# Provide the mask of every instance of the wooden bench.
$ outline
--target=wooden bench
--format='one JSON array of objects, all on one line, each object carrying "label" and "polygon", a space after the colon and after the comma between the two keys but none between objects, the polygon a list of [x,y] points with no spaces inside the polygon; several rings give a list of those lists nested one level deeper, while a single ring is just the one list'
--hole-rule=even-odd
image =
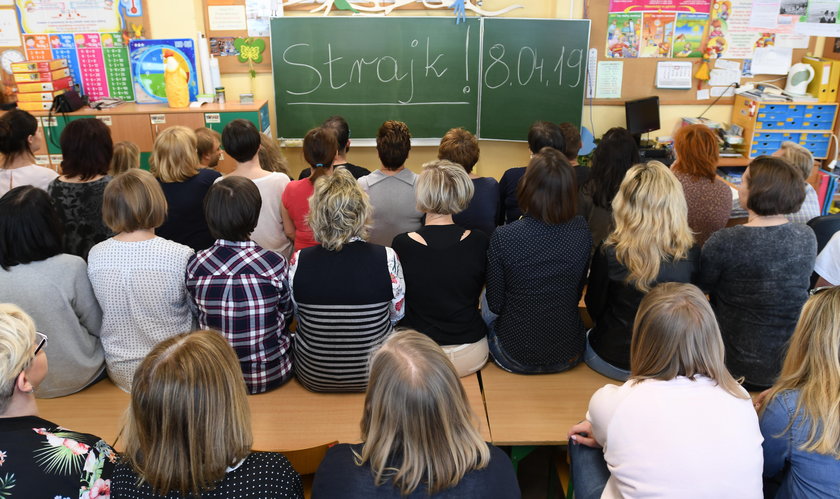
[{"label": "wooden bench", "polygon": [[488,418],[494,445],[516,446],[566,445],[568,429],[585,417],[592,394],[606,384],[620,384],[597,373],[583,363],[568,371],[556,374],[524,375],[513,374],[503,370],[494,364],[488,363],[481,372],[481,376]]},{"label": "wooden bench", "polygon": [[[247,397],[251,406],[254,449],[270,451],[296,450],[313,447],[329,442],[355,443],[360,441],[360,421],[363,413],[364,393],[340,394],[313,393],[303,388],[295,379],[277,389],[266,393]],[[78,393],[66,397],[38,400],[40,416],[74,431],[94,434],[113,444],[123,425],[124,413],[130,402],[130,395],[117,387],[109,380],[104,380]],[[477,375],[461,378],[483,437],[490,442],[491,438]],[[122,448],[121,442],[116,442],[116,448]]]}]

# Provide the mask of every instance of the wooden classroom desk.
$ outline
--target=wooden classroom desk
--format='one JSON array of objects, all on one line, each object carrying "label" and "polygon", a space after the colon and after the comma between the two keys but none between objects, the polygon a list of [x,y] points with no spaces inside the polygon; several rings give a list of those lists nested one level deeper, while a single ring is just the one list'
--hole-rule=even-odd
[{"label": "wooden classroom desk", "polygon": [[582,362],[577,367],[563,373],[534,375],[520,375],[507,372],[492,363],[488,363],[481,372],[482,381],[489,424],[492,428],[493,445],[531,446],[546,445],[566,445],[568,429],[585,418],[591,394],[606,384],[619,384],[595,372]]},{"label": "wooden classroom desk", "polygon": [[[340,394],[323,394],[306,391],[295,379],[277,389],[263,394],[249,396],[255,450],[273,451],[294,450],[312,447],[334,441],[353,443],[360,441],[360,424],[364,403],[364,393]],[[94,434],[113,444],[123,425],[124,413],[130,402],[130,396],[118,388],[109,380],[105,380],[78,393],[65,397],[50,399],[37,399],[41,417],[74,431]],[[487,441],[491,440],[482,395],[476,374],[461,379],[483,436]],[[115,444],[119,451],[123,448],[122,441]]]}]

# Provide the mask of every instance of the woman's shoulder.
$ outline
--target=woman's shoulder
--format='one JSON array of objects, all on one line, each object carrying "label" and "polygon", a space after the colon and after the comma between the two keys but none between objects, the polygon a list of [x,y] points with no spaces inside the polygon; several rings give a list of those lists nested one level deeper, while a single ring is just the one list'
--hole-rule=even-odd
[{"label": "woman's shoulder", "polygon": [[274,473],[279,472],[283,475],[288,475],[290,478],[297,474],[293,467],[284,454],[277,452],[252,452],[237,469],[240,469],[249,473],[253,473],[270,472]]},{"label": "woman's shoulder", "polygon": [[208,168],[199,168],[197,174],[193,178],[199,181],[204,184],[211,185],[218,179],[222,177],[221,172]]}]

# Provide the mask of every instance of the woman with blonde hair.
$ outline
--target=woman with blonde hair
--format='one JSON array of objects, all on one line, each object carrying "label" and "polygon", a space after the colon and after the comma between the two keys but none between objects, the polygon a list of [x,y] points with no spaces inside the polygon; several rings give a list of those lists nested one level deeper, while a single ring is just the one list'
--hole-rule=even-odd
[{"label": "woman with blonde hair", "polygon": [[259,163],[261,168],[266,171],[284,174],[288,176],[288,167],[287,162],[276,139],[264,133],[260,133],[261,146],[259,150]]},{"label": "woman with blonde hair", "polygon": [[719,158],[719,145],[717,135],[707,126],[698,124],[685,126],[679,129],[674,136],[674,148],[676,155],[676,162],[670,167],[682,185],[688,209],[688,223],[696,235],[696,243],[702,247],[711,234],[726,226],[732,209],[732,191],[716,174]]},{"label": "woman with blonde hair", "polygon": [[596,326],[588,333],[584,361],[594,370],[613,379],[625,381],[630,373],[630,349],[633,321],[639,304],[646,293],[660,282],[693,282],[699,266],[700,253],[687,222],[687,208],[681,185],[665,165],[656,160],[645,164],[637,164],[628,171],[612,203],[615,228],[593,257],[586,296],[587,309]]},{"label": "woman with blonde hair", "polygon": [[224,498],[239,497],[243,491],[263,497],[304,497],[299,475],[282,454],[270,452],[251,452],[253,441],[247,395],[237,357],[225,339],[217,332],[204,330],[180,335],[168,339],[155,346],[138,367],[124,431],[126,441],[122,460],[115,470],[112,483],[113,496],[137,498],[182,497]]},{"label": "woman with blonde hair", "polygon": [[126,141],[122,141],[113,144],[113,154],[110,165],[109,173],[112,177],[131,169],[141,168],[139,147],[134,143]]},{"label": "woman with blonde hair", "polygon": [[840,287],[819,289],[804,305],[799,321],[790,341],[780,375],[766,395],[759,411],[761,430],[763,435],[765,491],[774,491],[775,495],[765,493],[765,497],[788,498],[801,497],[834,499],[840,491]]},{"label": "woman with blonde hair", "polygon": [[301,384],[312,391],[364,391],[368,381],[369,357],[391,333],[394,325],[404,314],[404,284],[402,268],[395,252],[389,248],[365,242],[372,209],[368,198],[349,171],[340,167],[331,175],[324,175],[316,181],[307,219],[315,237],[321,244],[298,251],[292,256],[289,278],[298,326],[295,342],[295,373]]},{"label": "woman with blonde hair", "polygon": [[802,223],[806,223],[813,218],[820,216],[821,211],[817,194],[815,190],[808,181],[814,169],[814,161],[812,153],[804,147],[794,142],[786,141],[781,144],[781,148],[772,155],[785,160],[802,173],[803,185],[806,194],[804,202],[798,211],[786,215],[790,222]]},{"label": "woman with blonde hair", "polygon": [[372,357],[370,381],[362,421],[362,445],[340,444],[329,449],[316,474],[313,489],[313,498],[386,498],[411,497],[513,499],[521,496],[510,459],[499,449],[484,442],[478,430],[464,390],[451,363],[437,344],[425,335],[410,329],[393,334]]},{"label": "woman with blonde hair", "polygon": [[0,459],[3,475],[0,481],[0,496],[7,497],[109,497],[115,453],[107,443],[93,435],[76,433],[39,417],[34,393],[47,375],[48,365],[46,350],[48,339],[44,334],[36,332],[33,320],[22,310],[13,304],[0,304]]},{"label": "woman with blonde hair", "polygon": [[130,391],[134,372],[145,355],[159,342],[172,336],[192,329],[193,319],[185,283],[186,265],[194,253],[189,247],[157,236],[155,231],[163,222],[167,212],[167,203],[159,183],[146,170],[134,169],[114,177],[105,189],[103,203],[103,217],[105,224],[117,235],[98,244],[91,249],[88,264],[88,275],[98,302],[102,310],[102,325],[100,334],[109,376],[123,390]]},{"label": "woman with blonde hair", "polygon": [[702,292],[694,285],[682,283],[663,283],[652,289],[641,302],[633,326],[630,379],[620,386],[606,385],[592,396],[585,420],[569,429],[570,453],[576,498],[661,497],[699,498],[704,497],[737,498],[761,498],[762,438],[749,395],[728,372],[724,362],[724,346],[714,313]]},{"label": "woman with blonde hair", "polygon": [[426,215],[424,227],[417,231],[401,234],[395,237],[392,246],[399,257],[407,281],[406,302],[406,314],[399,326],[415,329],[427,335],[439,343],[455,365],[460,376],[469,375],[483,367],[489,355],[486,326],[477,308],[486,277],[486,254],[490,239],[482,231],[466,229],[454,223],[453,216],[470,203],[476,185],[461,165],[445,160],[437,160],[425,164],[416,184],[417,208]]},{"label": "woman with blonde hair", "polygon": [[197,147],[197,139],[194,131],[184,126],[173,126],[160,132],[155,139],[153,152],[150,158],[150,170],[160,183],[168,204],[168,210],[164,223],[156,230],[159,236],[190,247],[196,251],[208,248],[215,241],[210,234],[204,215],[202,204],[207,192],[217,178],[221,176],[220,172],[207,168],[200,168]]}]

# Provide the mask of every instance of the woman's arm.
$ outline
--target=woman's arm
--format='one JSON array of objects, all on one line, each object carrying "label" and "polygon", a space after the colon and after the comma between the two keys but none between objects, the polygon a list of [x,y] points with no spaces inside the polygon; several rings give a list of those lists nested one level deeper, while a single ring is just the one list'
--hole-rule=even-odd
[{"label": "woman's arm", "polygon": [[764,476],[769,478],[775,476],[784,468],[785,464],[790,458],[792,445],[792,428],[787,428],[792,416],[791,412],[786,405],[783,394],[777,394],[767,405],[760,417],[760,428],[764,441],[762,445],[764,456]]},{"label": "woman's arm", "polygon": [[96,298],[87,273],[87,265],[81,261],[78,270],[73,278],[74,296],[71,305],[79,320],[80,325],[90,334],[99,337],[102,324],[102,312],[99,304]]},{"label": "woman's arm", "polygon": [[285,234],[290,242],[294,243],[296,230],[294,222],[286,209],[285,204],[281,204],[281,215],[283,223],[283,229]]},{"label": "woman's arm", "polygon": [[505,292],[504,265],[502,259],[502,246],[499,236],[498,229],[491,238],[489,248],[487,253],[486,290],[486,298],[489,310],[495,314],[500,314],[504,308]]},{"label": "woman's arm", "polygon": [[404,305],[405,293],[405,282],[402,267],[396,254],[392,248],[386,247],[387,262],[392,286],[393,296],[389,309],[390,318],[392,325],[395,325],[398,321],[404,317],[405,313]]},{"label": "woman's arm", "polygon": [[596,250],[594,254],[590,271],[588,285],[584,300],[589,314],[593,321],[597,321],[603,312],[607,301],[607,293],[609,285],[608,264],[606,253],[602,243]]}]

